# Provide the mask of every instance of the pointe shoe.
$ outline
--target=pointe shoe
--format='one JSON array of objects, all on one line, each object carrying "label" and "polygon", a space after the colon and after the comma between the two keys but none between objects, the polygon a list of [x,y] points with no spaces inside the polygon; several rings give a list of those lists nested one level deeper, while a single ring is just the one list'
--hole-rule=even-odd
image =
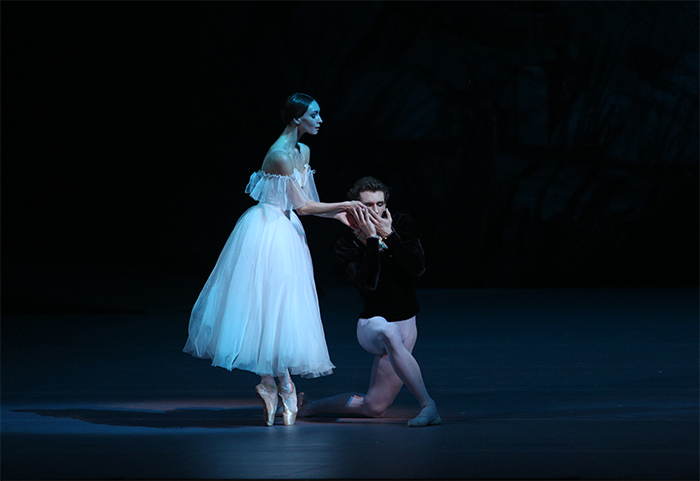
[{"label": "pointe shoe", "polygon": [[298,410],[297,403],[297,396],[295,386],[292,382],[290,387],[279,386],[279,393],[282,400],[283,410],[282,415],[284,424],[287,426],[292,426],[295,422]]},{"label": "pointe shoe", "polygon": [[[297,417],[305,417],[304,412],[304,404],[306,403],[307,407],[310,401],[304,392],[297,392]],[[277,417],[282,417],[283,413],[283,406],[279,405],[277,408],[275,415]]]},{"label": "pointe shoe", "polygon": [[277,385],[270,386],[260,383],[255,388],[257,394],[263,402],[265,424],[268,426],[273,426],[274,422],[275,413],[277,409],[278,397]]},{"label": "pointe shoe", "polygon": [[437,425],[441,424],[441,419],[438,413],[436,406],[433,404],[427,404],[420,412],[416,417],[408,421],[407,425],[410,427],[423,427],[433,425]]}]

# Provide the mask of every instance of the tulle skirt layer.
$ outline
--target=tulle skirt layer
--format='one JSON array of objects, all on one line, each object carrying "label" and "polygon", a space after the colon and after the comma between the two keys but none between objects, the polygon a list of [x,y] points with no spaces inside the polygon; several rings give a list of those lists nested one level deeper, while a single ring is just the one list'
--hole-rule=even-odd
[{"label": "tulle skirt layer", "polygon": [[189,335],[184,351],[196,357],[212,359],[212,365],[231,370],[235,368],[250,371],[260,375],[283,375],[287,370],[292,374],[304,377],[317,377],[330,374],[335,366],[330,361],[321,320],[314,280],[312,263],[303,227],[293,211],[288,213],[289,217],[278,207],[266,204],[258,204],[245,212],[238,221],[221,254],[193,309],[188,330]]}]

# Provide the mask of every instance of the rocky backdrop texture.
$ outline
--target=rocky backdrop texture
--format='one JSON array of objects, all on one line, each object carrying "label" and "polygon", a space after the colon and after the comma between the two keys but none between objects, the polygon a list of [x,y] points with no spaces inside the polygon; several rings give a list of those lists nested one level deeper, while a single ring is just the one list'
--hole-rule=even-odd
[{"label": "rocky backdrop texture", "polygon": [[[698,283],[698,2],[474,2],[4,2],[3,7],[3,257],[6,289],[26,272],[59,274],[80,265],[101,272],[147,271],[176,276],[207,276],[238,217],[253,203],[243,189],[283,126],[277,112],[290,93],[304,91],[319,100],[324,123],[319,135],[302,139],[310,146],[321,200],[340,201],[355,178],[371,174],[393,187],[389,209],[410,214],[419,224],[429,266],[422,287],[689,286]],[[331,251],[344,226],[326,219],[304,218],[319,287],[347,282]]]}]

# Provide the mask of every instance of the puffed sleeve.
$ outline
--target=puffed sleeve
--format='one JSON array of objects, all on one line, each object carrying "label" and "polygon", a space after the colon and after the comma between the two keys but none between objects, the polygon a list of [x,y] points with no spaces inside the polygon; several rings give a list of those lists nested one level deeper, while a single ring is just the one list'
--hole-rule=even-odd
[{"label": "puffed sleeve", "polygon": [[286,211],[302,207],[310,198],[294,176],[286,176],[267,173],[261,170],[251,175],[250,179],[245,191],[255,200],[262,203],[277,205]]},{"label": "puffed sleeve", "polygon": [[319,197],[315,183],[314,178],[315,171],[307,166],[306,173],[306,178],[304,184],[303,189],[309,200],[316,202],[320,201]]}]

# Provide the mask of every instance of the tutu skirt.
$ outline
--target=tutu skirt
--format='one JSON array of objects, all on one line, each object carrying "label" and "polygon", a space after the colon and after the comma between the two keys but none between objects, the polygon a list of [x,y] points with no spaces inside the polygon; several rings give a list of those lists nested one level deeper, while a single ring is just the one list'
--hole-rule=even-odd
[{"label": "tutu skirt", "polygon": [[311,378],[331,374],[334,367],[330,360],[320,315],[311,259],[303,226],[295,213],[270,204],[260,203],[249,209],[240,217],[198,299],[191,314],[186,345],[184,351],[196,357],[211,359],[212,365],[229,369],[243,369],[262,375],[282,376],[288,370],[290,374]]}]

